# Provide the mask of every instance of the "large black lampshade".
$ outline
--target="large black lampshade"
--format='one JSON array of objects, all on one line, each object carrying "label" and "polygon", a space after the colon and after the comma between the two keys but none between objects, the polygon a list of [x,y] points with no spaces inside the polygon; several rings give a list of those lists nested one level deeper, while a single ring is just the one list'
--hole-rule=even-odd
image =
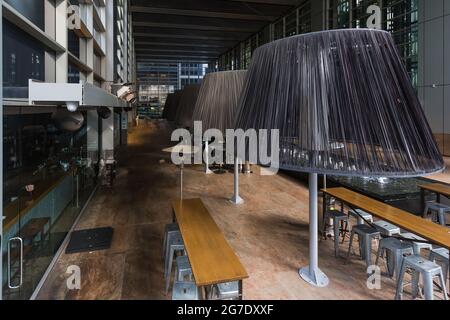
[{"label": "large black lampshade", "polygon": [[228,71],[211,73],[207,74],[203,80],[197,100],[193,116],[193,121],[202,121],[203,130],[214,129],[219,129],[224,135],[226,129],[234,129],[235,113],[238,106],[239,100],[244,84],[247,71],[243,70],[237,71]]},{"label": "large black lampshade", "polygon": [[167,119],[167,115],[170,110],[171,105],[174,99],[174,93],[169,93],[166,98],[166,100],[163,108],[162,117],[163,119]]},{"label": "large black lampshade", "polygon": [[396,177],[420,176],[443,170],[444,163],[415,91],[391,35],[387,32],[367,29],[347,29],[313,33],[279,40],[258,48],[254,53],[237,119],[237,128],[280,129],[280,167],[285,169],[338,175]]},{"label": "large black lampshade", "polygon": [[280,129],[279,168],[309,173],[309,231],[310,235],[309,254],[309,265],[300,269],[298,274],[308,283],[320,287],[328,286],[329,280],[318,266],[317,173],[327,174],[361,176],[404,177],[425,175],[440,171],[444,168],[444,164],[423,111],[391,35],[383,31],[363,29],[347,29],[321,32],[291,37],[270,43],[255,50],[236,117],[237,128],[248,129]]},{"label": "large black lampshade", "polygon": [[180,90],[176,90],[175,92],[168,95],[164,108],[163,114],[163,118],[168,120],[169,121],[174,121],[175,119],[176,114],[178,105],[181,97],[182,91]]},{"label": "large black lampshade", "polygon": [[175,118],[175,122],[178,127],[185,128],[190,128],[192,125],[192,118],[200,88],[200,85],[196,84],[192,84],[194,85],[189,85],[185,86],[181,94],[180,100],[178,105]]},{"label": "large black lampshade", "polygon": [[[203,80],[197,100],[192,120],[202,122],[202,129],[205,131],[209,129],[218,129],[225,135],[227,129],[234,129],[235,123],[235,114],[238,107],[239,101],[246,77],[247,71],[242,70],[236,71],[228,71],[212,73],[207,74]],[[239,196],[238,181],[238,162],[235,158],[234,193],[230,201],[236,204],[243,204],[243,199]],[[211,173],[208,167],[209,163],[208,156],[209,156],[208,141],[205,141],[205,163],[206,173]]]}]

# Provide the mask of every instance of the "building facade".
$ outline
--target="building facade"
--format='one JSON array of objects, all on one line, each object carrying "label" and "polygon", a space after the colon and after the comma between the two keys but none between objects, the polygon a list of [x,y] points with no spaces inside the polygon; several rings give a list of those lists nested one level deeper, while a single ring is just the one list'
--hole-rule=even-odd
[{"label": "building facade", "polygon": [[126,141],[126,130],[130,120],[129,114],[132,107],[130,93],[125,92],[121,100],[117,95],[123,84],[135,84],[134,48],[128,0],[5,0],[0,2],[2,13],[2,87],[0,100],[2,104],[2,197],[3,218],[0,222],[2,252],[0,268],[1,285],[0,298],[5,299],[27,299],[33,296],[72,226],[95,189],[105,161],[114,159],[115,150]]},{"label": "building facade", "polygon": [[137,78],[139,97],[139,104],[138,111],[140,115],[156,118],[160,117],[168,94],[172,93],[176,90],[181,90],[187,85],[200,83],[208,71],[208,64],[192,63],[164,63],[155,61],[153,62],[142,62],[138,64],[137,71]]}]

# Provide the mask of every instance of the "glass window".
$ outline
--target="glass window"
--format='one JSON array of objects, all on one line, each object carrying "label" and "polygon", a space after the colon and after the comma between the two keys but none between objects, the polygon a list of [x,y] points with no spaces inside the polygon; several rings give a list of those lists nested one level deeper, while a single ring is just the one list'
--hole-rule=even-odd
[{"label": "glass window", "polygon": [[280,39],[284,37],[284,26],[283,19],[281,19],[275,23],[274,26],[274,40]]},{"label": "glass window", "polygon": [[[23,285],[18,289],[9,289],[5,284],[7,277],[3,276],[3,297],[7,299],[28,299],[50,263],[95,186],[98,172],[98,143],[97,116],[97,111],[70,113],[61,108],[62,113],[55,117],[49,109],[36,106],[27,108],[13,107],[5,107],[3,119],[3,216],[3,235],[5,239],[20,236],[24,239],[23,258],[26,262],[23,269]],[[18,256],[12,255],[11,265],[18,265]],[[14,272],[11,277],[14,284],[18,283],[18,273]],[[3,241],[2,254],[7,252],[7,241]],[[95,130],[87,130],[88,122],[95,124]],[[94,115],[94,119],[89,120],[89,112]],[[6,270],[6,259],[2,269]]]},{"label": "glass window", "polygon": [[5,2],[11,5],[15,9],[32,22],[43,31],[45,27],[45,7],[44,0],[5,0]]},{"label": "glass window", "polygon": [[28,80],[32,79],[44,81],[45,77],[45,61],[44,57],[45,51],[43,45],[32,37],[9,22],[3,19],[3,94],[5,98],[28,98]]},{"label": "glass window", "polygon": [[297,31],[297,12],[295,9],[291,14],[287,15],[285,21],[286,19],[286,37],[296,35]]},{"label": "glass window", "polygon": [[78,58],[80,58],[80,38],[77,36],[73,30],[68,30],[68,49],[70,53],[71,53]]},{"label": "glass window", "polygon": [[69,63],[68,68],[68,83],[79,83],[80,81],[80,71],[78,68],[78,67],[71,63]]}]

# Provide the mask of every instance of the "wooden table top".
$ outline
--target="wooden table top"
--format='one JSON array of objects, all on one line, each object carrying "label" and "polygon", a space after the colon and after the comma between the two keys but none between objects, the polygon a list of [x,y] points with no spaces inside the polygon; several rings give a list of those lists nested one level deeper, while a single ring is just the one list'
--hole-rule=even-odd
[{"label": "wooden table top", "polygon": [[420,188],[427,190],[444,195],[448,197],[450,197],[450,186],[440,183],[433,183],[429,184],[419,185]]},{"label": "wooden table top", "polygon": [[450,229],[397,208],[360,194],[345,188],[329,188],[321,190],[326,194],[357,208],[361,209],[381,219],[394,224],[427,240],[440,246],[450,249]]},{"label": "wooden table top", "polygon": [[197,286],[203,286],[240,280],[248,278],[248,274],[242,265],[239,259],[224,237],[221,231],[200,199],[185,199],[172,202],[173,209],[181,232]]}]

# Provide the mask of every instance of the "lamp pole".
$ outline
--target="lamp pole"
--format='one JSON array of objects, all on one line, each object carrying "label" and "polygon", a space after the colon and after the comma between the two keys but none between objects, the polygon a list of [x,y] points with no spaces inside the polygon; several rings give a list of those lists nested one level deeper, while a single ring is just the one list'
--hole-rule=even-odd
[{"label": "lamp pole", "polygon": [[302,279],[314,286],[319,287],[326,287],[329,283],[329,278],[318,268],[318,207],[317,209],[318,199],[317,188],[318,177],[317,173],[310,173],[309,176],[309,236],[310,240],[309,247],[309,266],[304,267],[299,270],[299,274]]},{"label": "lamp pole", "polygon": [[242,204],[245,202],[244,201],[239,195],[239,161],[238,157],[235,157],[234,166],[234,194],[230,201],[235,204]]},{"label": "lamp pole", "polygon": [[211,174],[212,172],[209,168],[209,143],[207,139],[205,142],[204,160],[205,164],[205,174]]}]

